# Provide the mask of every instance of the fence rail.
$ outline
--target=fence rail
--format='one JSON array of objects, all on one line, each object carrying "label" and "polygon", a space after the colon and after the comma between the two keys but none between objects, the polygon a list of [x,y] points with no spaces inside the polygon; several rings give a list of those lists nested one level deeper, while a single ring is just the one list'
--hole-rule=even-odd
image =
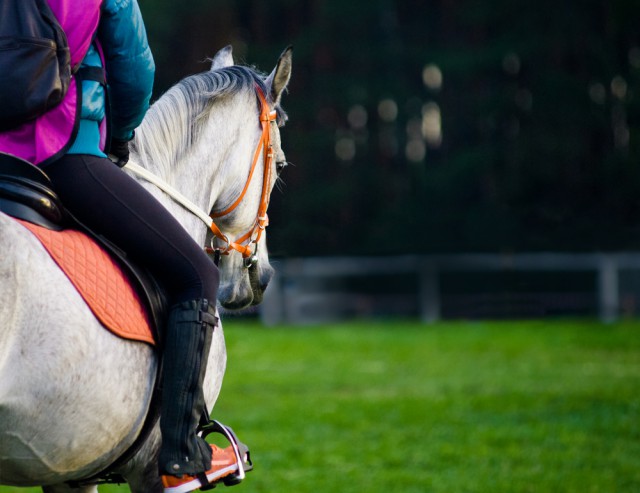
[{"label": "fence rail", "polygon": [[[381,257],[298,258],[274,261],[277,273],[268,289],[260,312],[262,320],[269,325],[283,322],[290,323],[306,323],[339,315],[340,308],[363,299],[353,293],[331,287],[331,281],[343,281],[350,278],[360,277],[404,275],[415,276],[417,288],[414,294],[420,318],[426,323],[434,322],[443,317],[443,293],[440,279],[448,273],[498,273],[551,272],[571,274],[581,272],[594,274],[594,285],[586,288],[594,293],[594,310],[604,322],[616,321],[620,314],[620,272],[627,271],[640,275],[640,253],[629,252],[580,254],[559,253],[487,254],[469,254]],[[554,286],[549,286],[544,291],[554,293]],[[406,296],[396,296],[397,302],[401,303]],[[317,310],[308,310],[315,305]],[[389,291],[388,296],[395,295]]]}]

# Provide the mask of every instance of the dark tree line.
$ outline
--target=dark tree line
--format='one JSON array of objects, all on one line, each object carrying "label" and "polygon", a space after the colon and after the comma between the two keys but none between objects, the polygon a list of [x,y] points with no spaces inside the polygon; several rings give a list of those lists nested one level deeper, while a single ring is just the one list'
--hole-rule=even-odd
[{"label": "dark tree line", "polygon": [[291,120],[282,133],[286,152],[293,165],[287,170],[282,193],[275,191],[272,200],[270,238],[272,253],[283,255],[315,255],[449,252],[458,251],[611,250],[640,248],[640,41],[637,28],[640,6],[635,0],[609,0],[514,2],[510,0],[440,0],[264,1],[193,0],[181,3],[170,0],[140,0],[158,65],[157,94],[182,77],[208,68],[204,60],[225,44],[233,44],[237,60],[270,71],[284,46],[294,44],[294,75],[284,104]]}]

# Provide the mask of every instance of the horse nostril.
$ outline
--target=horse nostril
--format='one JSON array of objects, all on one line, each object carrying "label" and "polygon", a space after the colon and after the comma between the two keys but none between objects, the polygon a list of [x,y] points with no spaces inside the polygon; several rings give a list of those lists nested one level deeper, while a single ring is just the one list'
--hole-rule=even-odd
[{"label": "horse nostril", "polygon": [[268,268],[264,269],[260,277],[259,282],[260,287],[262,291],[266,290],[275,273],[274,269],[269,266]]}]

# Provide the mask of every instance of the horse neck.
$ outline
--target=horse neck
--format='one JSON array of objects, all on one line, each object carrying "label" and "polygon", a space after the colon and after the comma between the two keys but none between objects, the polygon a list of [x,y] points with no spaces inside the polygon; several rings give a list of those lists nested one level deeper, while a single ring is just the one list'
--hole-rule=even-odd
[{"label": "horse neck", "polygon": [[[217,204],[231,203],[241,192],[247,177],[254,145],[257,145],[258,128],[254,97],[243,97],[239,94],[215,102],[208,113],[199,117],[203,119],[196,136],[191,135],[193,128],[190,122],[193,116],[168,111],[161,106],[162,99],[152,106],[136,134],[135,144],[132,150],[132,160],[168,183],[207,213]],[[142,185],[159,200],[199,244],[204,244],[207,231],[201,220],[178,204],[166,194],[147,182],[139,179]]]}]

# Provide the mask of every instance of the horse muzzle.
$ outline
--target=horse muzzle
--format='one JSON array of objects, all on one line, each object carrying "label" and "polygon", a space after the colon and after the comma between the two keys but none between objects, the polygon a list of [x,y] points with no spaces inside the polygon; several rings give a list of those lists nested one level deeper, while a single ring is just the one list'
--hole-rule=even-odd
[{"label": "horse muzzle", "polygon": [[227,278],[223,269],[223,275],[218,297],[222,307],[228,310],[236,311],[248,308],[260,304],[263,300],[263,295],[274,273],[273,268],[267,263],[266,267],[259,262],[255,261],[245,268],[234,269],[234,272]]}]

